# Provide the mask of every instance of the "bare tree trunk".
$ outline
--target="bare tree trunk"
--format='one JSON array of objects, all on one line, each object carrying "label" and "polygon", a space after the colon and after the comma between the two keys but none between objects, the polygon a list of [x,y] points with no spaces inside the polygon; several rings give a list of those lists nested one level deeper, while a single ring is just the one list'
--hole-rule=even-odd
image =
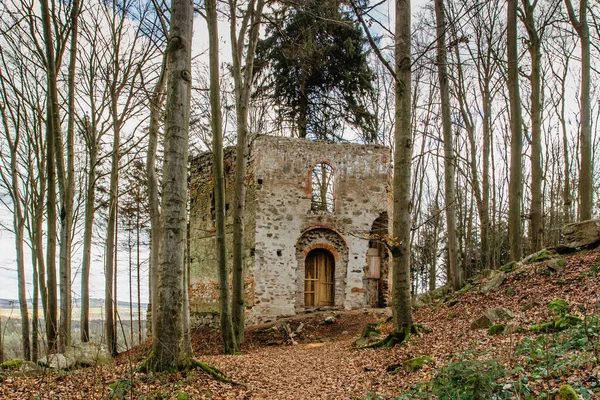
[{"label": "bare tree trunk", "polygon": [[[246,12],[242,19],[242,25],[238,35],[236,24],[237,1],[229,0],[231,20],[230,25],[230,34],[232,42],[233,73],[235,85],[236,113],[237,121],[237,139],[235,173],[235,205],[233,209],[233,231],[232,308],[232,319],[233,329],[237,345],[241,345],[244,340],[245,311],[244,272],[244,223],[246,188],[246,170],[248,146],[248,108],[253,76],[253,66],[256,47],[258,40],[264,0],[253,0],[249,2]],[[242,69],[242,60],[247,28],[250,24],[248,48],[246,54],[244,67]]]},{"label": "bare tree trunk", "polygon": [[570,160],[568,140],[568,133],[565,116],[565,104],[566,82],[568,70],[568,62],[569,58],[567,58],[564,69],[561,81],[560,104],[560,113],[559,118],[561,126],[564,163],[564,179],[563,202],[563,213],[564,223],[566,224],[571,222],[571,207],[572,203],[571,194],[570,169]]},{"label": "bare tree trunk", "polygon": [[139,185],[137,189],[136,220],[136,261],[137,283],[137,306],[138,328],[138,344],[142,344],[142,338],[141,297],[141,291],[140,268],[140,197],[141,195]]},{"label": "bare tree trunk", "polygon": [[45,50],[45,60],[47,72],[47,83],[48,99],[46,103],[47,110],[46,145],[47,156],[46,173],[48,182],[47,189],[47,251],[46,255],[47,273],[47,308],[45,317],[48,347],[50,352],[56,350],[57,340],[57,326],[58,318],[57,295],[56,264],[57,221],[56,200],[57,202],[56,185],[55,152],[53,144],[60,131],[60,120],[58,107],[57,76],[51,26],[50,10],[48,4],[48,0],[40,0]]},{"label": "bare tree trunk", "polygon": [[4,107],[2,107],[2,119],[9,148],[10,154],[10,174],[12,186],[9,191],[11,197],[13,202],[13,226],[15,238],[16,261],[18,285],[18,292],[21,320],[21,334],[23,357],[26,360],[31,360],[31,352],[28,309],[26,288],[24,250],[24,237],[25,219],[23,215],[23,203],[22,194],[20,189],[18,167],[18,150],[20,139],[19,126],[17,126],[14,138],[11,138],[10,129],[5,112]]},{"label": "bare tree trunk", "polygon": [[68,122],[66,135],[67,159],[65,164],[62,146],[56,139],[62,140],[60,136],[55,136],[58,177],[61,203],[60,224],[61,222],[60,243],[60,311],[59,334],[59,347],[62,351],[71,344],[71,313],[72,309],[71,280],[71,247],[74,216],[74,201],[75,187],[74,164],[75,110],[75,71],[77,59],[79,0],[74,0],[72,4],[70,20],[71,25],[70,58],[68,72]]},{"label": "bare tree trunk", "polygon": [[575,28],[580,39],[581,47],[581,68],[580,111],[581,117],[580,138],[581,142],[580,153],[581,163],[580,168],[578,194],[579,194],[579,211],[580,221],[588,220],[592,218],[593,197],[593,167],[591,153],[592,140],[591,133],[590,90],[590,44],[589,29],[587,21],[587,14],[588,0],[580,0],[579,5],[579,16],[577,17],[573,8],[571,0],[564,0],[572,26]]},{"label": "bare tree trunk", "polygon": [[116,330],[115,311],[114,307],[116,298],[113,285],[116,278],[114,275],[116,246],[115,240],[116,234],[117,210],[118,181],[120,138],[120,131],[118,121],[117,96],[114,86],[111,91],[111,110],[113,125],[113,136],[109,193],[107,232],[105,259],[105,334],[107,346],[109,350],[113,355],[117,355],[117,343]]},{"label": "bare tree trunk", "polygon": [[491,226],[489,206],[490,202],[490,170],[491,138],[492,134],[491,125],[491,118],[492,110],[488,76],[486,73],[485,81],[483,85],[484,89],[483,94],[483,125],[482,174],[482,199],[480,211],[482,254],[484,268],[491,268],[492,264],[492,253],[493,241],[491,237]]},{"label": "bare tree trunk", "polygon": [[451,273],[451,279],[454,289],[457,290],[462,287],[462,272],[458,262],[458,247],[456,235],[456,209],[455,178],[455,161],[450,104],[449,85],[447,66],[446,35],[446,30],[445,13],[443,0],[435,0],[435,10],[437,25],[437,53],[438,75],[440,87],[442,118],[442,122],[444,145],[444,166],[446,210],[446,217],[448,249],[448,260]]},{"label": "bare tree trunk", "polygon": [[392,186],[393,196],[393,210],[392,233],[395,243],[392,249],[393,268],[392,295],[393,328],[395,334],[401,336],[403,340],[409,336],[413,321],[410,298],[410,249],[411,211],[410,203],[412,142],[411,115],[411,11],[410,0],[396,0],[395,45],[395,68],[396,76],[395,95],[396,99],[395,122],[394,173]]},{"label": "bare tree trunk", "polygon": [[517,0],[508,0],[507,21],[507,32],[508,86],[510,105],[511,154],[510,163],[509,208],[509,233],[510,255],[511,260],[516,261],[522,259],[521,214],[522,180],[522,128],[521,107],[519,89],[518,55],[517,40]]},{"label": "bare tree trunk", "polygon": [[193,350],[191,342],[190,312],[189,305],[189,291],[190,281],[189,277],[191,261],[190,258],[190,232],[188,228],[186,234],[185,261],[183,279],[183,289],[184,293],[183,300],[183,325],[184,333],[183,332],[184,341],[183,339],[184,347],[183,351],[185,355],[190,357],[193,356]]},{"label": "bare tree trunk", "polygon": [[31,345],[31,360],[35,363],[37,363],[39,354],[38,342],[39,330],[39,287],[37,279],[38,273],[37,259],[35,255],[36,254],[32,254],[33,278],[33,287],[32,310],[32,322]]},{"label": "bare tree trunk", "polygon": [[524,14],[522,18],[527,31],[529,40],[527,44],[531,59],[531,71],[529,77],[531,85],[530,103],[531,123],[531,198],[530,215],[531,221],[530,225],[531,247],[531,252],[541,251],[543,238],[542,215],[542,198],[541,131],[542,115],[541,92],[542,79],[541,74],[541,38],[537,30],[534,15],[536,2],[531,5],[529,0],[522,0],[523,4]]},{"label": "bare tree trunk", "polygon": [[85,205],[83,254],[81,276],[81,307],[80,330],[80,340],[84,343],[90,341],[89,316],[89,279],[91,263],[91,254],[95,208],[96,178],[96,168],[98,151],[96,125],[93,123],[86,125],[84,129],[87,141],[88,151],[89,155]]},{"label": "bare tree trunk", "polygon": [[133,308],[133,255],[132,253],[133,249],[133,245],[131,235],[131,224],[128,224],[128,258],[129,274],[128,278],[129,288],[129,306],[130,328],[130,345],[133,346],[134,340],[134,331]]},{"label": "bare tree trunk", "polygon": [[238,350],[235,340],[229,302],[230,301],[225,238],[225,192],[224,183],[223,160],[222,115],[220,101],[220,94],[218,40],[218,34],[216,4],[216,0],[208,0],[206,4],[206,8],[209,36],[210,82],[211,123],[213,140],[213,172],[216,226],[217,244],[216,244],[219,275],[220,321],[225,354],[233,354]]},{"label": "bare tree trunk", "polygon": [[166,61],[167,55],[164,53],[160,74],[152,93],[150,100],[150,118],[148,134],[149,138],[146,162],[146,169],[150,224],[150,247],[149,266],[150,288],[151,322],[151,327],[152,335],[154,335],[158,302],[158,276],[159,246],[161,239],[162,231],[161,226],[160,203],[158,187],[158,180],[156,172],[156,157],[158,146],[159,137],[160,115],[163,103],[166,97],[164,93],[166,82],[167,66]]},{"label": "bare tree trunk", "polygon": [[193,2],[186,0],[174,0],[171,5],[171,29],[166,54],[169,72],[166,104],[163,177],[162,184],[162,204],[161,227],[164,231],[160,241],[159,262],[158,299],[153,345],[153,353],[156,358],[155,368],[161,370],[172,368],[181,363],[186,355],[185,351],[183,322],[184,318],[184,280],[187,221],[187,178],[191,87],[191,53],[193,18]]}]

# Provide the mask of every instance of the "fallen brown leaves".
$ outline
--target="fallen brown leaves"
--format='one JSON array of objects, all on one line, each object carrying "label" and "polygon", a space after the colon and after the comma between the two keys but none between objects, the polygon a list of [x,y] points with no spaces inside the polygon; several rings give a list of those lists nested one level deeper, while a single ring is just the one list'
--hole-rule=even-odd
[{"label": "fallen brown leaves", "polygon": [[[269,325],[248,329],[244,355],[222,356],[219,332],[207,330],[197,332],[194,338],[194,348],[199,359],[222,370],[234,381],[243,385],[222,384],[199,372],[172,374],[143,374],[136,372],[138,355],[132,352],[121,356],[115,366],[82,369],[65,373],[47,371],[43,377],[11,377],[0,384],[0,397],[8,399],[97,399],[110,398],[109,384],[129,379],[134,385],[125,398],[175,398],[179,391],[185,392],[192,398],[237,399],[348,399],[364,398],[368,392],[394,396],[417,383],[430,380],[437,369],[455,360],[459,354],[468,350],[479,350],[491,358],[499,358],[509,369],[524,361],[513,352],[516,346],[528,333],[489,336],[486,330],[470,330],[470,323],[488,308],[505,307],[515,312],[514,324],[525,327],[550,317],[546,304],[558,296],[572,304],[572,312],[581,316],[585,310],[591,313],[600,297],[600,276],[589,271],[600,260],[600,250],[575,253],[565,258],[568,264],[563,272],[547,275],[543,263],[524,266],[510,273],[498,292],[487,295],[477,293],[477,287],[461,296],[453,307],[442,302],[415,312],[415,321],[431,328],[433,332],[420,336],[413,336],[407,344],[390,349],[350,350],[366,323],[386,319],[381,310],[358,310],[338,313],[326,312],[296,317],[286,321],[293,331],[304,324],[295,346],[287,344],[284,330]],[[392,374],[386,371],[387,366],[421,355],[430,356],[435,362],[414,373],[402,371]],[[571,379],[592,379],[598,368],[587,371],[570,371]],[[324,318],[336,315],[335,323],[325,324]],[[541,382],[537,385],[555,386],[555,382]],[[534,305],[529,311],[522,310],[527,303]],[[388,323],[384,328],[384,334],[392,328]],[[506,293],[509,288],[515,292],[511,295]]]}]

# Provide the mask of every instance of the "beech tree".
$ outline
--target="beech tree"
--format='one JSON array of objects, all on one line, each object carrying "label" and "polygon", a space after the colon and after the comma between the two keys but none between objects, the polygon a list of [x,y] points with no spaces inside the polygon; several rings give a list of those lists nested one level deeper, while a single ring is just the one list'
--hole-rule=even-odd
[{"label": "beech tree", "polygon": [[507,11],[507,44],[508,76],[507,81],[510,103],[510,122],[511,140],[509,206],[509,224],[508,229],[509,233],[510,253],[511,260],[516,261],[520,260],[522,255],[521,214],[522,182],[522,128],[521,107],[519,85],[518,57],[517,40],[517,0],[509,0]]},{"label": "beech tree", "polygon": [[229,284],[227,265],[225,235],[225,189],[223,161],[223,139],[222,116],[220,100],[219,54],[218,35],[218,26],[216,0],[207,0],[206,5],[206,17],[208,26],[209,42],[210,95],[211,122],[212,136],[212,160],[215,209],[215,222],[217,242],[216,246],[217,252],[220,311],[220,323],[225,354],[232,354],[238,351],[238,347],[233,329],[230,301]]},{"label": "beech tree", "polygon": [[580,96],[580,164],[578,193],[579,197],[579,220],[584,221],[592,218],[593,196],[593,175],[592,148],[590,100],[590,40],[589,27],[587,21],[588,0],[579,0],[579,12],[577,16],[571,0],[564,0],[570,21],[579,36],[581,51],[581,73]]},{"label": "beech tree", "polygon": [[[248,2],[247,7],[241,18],[241,26],[237,29],[237,23],[238,4],[237,0],[229,0],[230,18],[230,35],[232,44],[233,74],[235,86],[235,92],[237,135],[235,173],[235,205],[233,211],[233,256],[232,323],[236,342],[239,346],[244,340],[245,311],[244,272],[244,222],[246,187],[246,170],[248,146],[248,112],[254,69],[255,52],[258,40],[264,4],[264,0],[252,0]],[[244,49],[248,33],[248,47],[244,58]],[[245,62],[242,66],[242,58]]]},{"label": "beech tree", "polygon": [[188,355],[185,350],[189,347],[184,344],[184,329],[183,324],[185,251],[187,232],[187,179],[189,128],[191,89],[191,53],[193,18],[193,3],[188,0],[174,0],[171,4],[170,34],[166,52],[168,69],[165,125],[163,178],[162,182],[161,225],[162,231],[159,252],[159,269],[157,309],[153,345],[152,369],[164,370],[179,366]]},{"label": "beech tree", "polygon": [[447,61],[446,26],[446,18],[443,0],[435,0],[435,11],[437,26],[436,30],[437,36],[437,54],[438,76],[440,89],[444,148],[444,174],[446,206],[447,245],[449,269],[451,273],[452,285],[456,291],[462,287],[462,273],[458,261],[458,249],[456,233],[456,216],[455,177],[455,159],[451,116],[450,95]]},{"label": "beech tree", "polygon": [[392,235],[394,242],[392,246],[393,272],[392,291],[393,338],[392,342],[401,342],[409,337],[413,322],[412,317],[410,286],[410,255],[411,207],[410,203],[411,171],[413,141],[412,137],[411,120],[411,9],[410,0],[396,0],[395,43],[395,72],[396,76],[395,89],[395,131],[392,192],[393,190],[393,210]]},{"label": "beech tree", "polygon": [[[27,193],[23,193],[21,182],[21,153],[25,150],[22,146],[26,122],[24,121],[27,117],[24,112],[22,101],[17,97],[10,98],[7,82],[2,70],[0,76],[0,120],[4,141],[8,146],[8,157],[5,158],[4,153],[0,158],[0,179],[7,190],[12,206],[13,221],[12,226],[15,242],[17,275],[19,304],[21,317],[21,337],[24,360],[31,360],[31,346],[29,334],[29,313],[28,309],[25,276],[25,257],[24,259],[26,213],[28,208],[29,199]],[[4,64],[4,56],[0,49],[0,56]],[[0,198],[0,204],[6,205],[4,200]]]}]

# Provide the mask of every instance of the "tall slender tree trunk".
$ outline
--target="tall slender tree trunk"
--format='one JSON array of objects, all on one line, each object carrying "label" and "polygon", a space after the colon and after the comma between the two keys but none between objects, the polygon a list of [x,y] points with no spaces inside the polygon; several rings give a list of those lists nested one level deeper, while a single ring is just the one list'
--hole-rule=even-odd
[{"label": "tall slender tree trunk", "polygon": [[47,110],[46,127],[46,173],[48,182],[47,189],[47,250],[46,254],[47,274],[47,307],[45,316],[48,347],[50,352],[56,350],[57,340],[57,332],[58,312],[56,266],[57,224],[57,215],[56,204],[57,200],[56,185],[55,150],[55,137],[60,133],[60,121],[58,104],[57,81],[57,76],[54,52],[54,46],[48,0],[40,0],[45,50],[45,59],[47,74],[47,87],[48,99],[46,103]]},{"label": "tall slender tree trunk", "polygon": [[38,344],[39,330],[39,287],[37,279],[38,274],[37,257],[32,253],[33,279],[33,287],[32,310],[32,321],[31,344],[31,360],[35,363],[37,363],[39,354],[39,348]]},{"label": "tall slender tree trunk", "polygon": [[17,265],[18,293],[20,309],[23,358],[28,361],[31,360],[31,349],[29,324],[30,324],[27,301],[24,252],[24,237],[25,220],[23,216],[21,193],[19,187],[17,160],[18,155],[17,150],[19,141],[17,138],[14,144],[9,144],[11,154],[10,161],[12,184],[12,189],[14,206],[13,215],[13,226],[15,233],[16,263]]},{"label": "tall slender tree trunk", "polygon": [[129,302],[130,340],[130,345],[133,346],[134,340],[134,330],[133,307],[133,248],[131,226],[129,222],[128,227],[128,260],[129,274],[128,278],[129,288]]},{"label": "tall slender tree trunk", "polygon": [[530,99],[531,125],[531,193],[530,220],[531,252],[541,250],[543,238],[542,211],[542,174],[541,155],[542,151],[541,142],[541,131],[542,115],[541,92],[542,79],[541,74],[541,39],[538,33],[534,16],[536,2],[531,5],[529,0],[523,0],[524,14],[522,18],[528,34],[529,39],[527,43],[531,59],[531,71],[529,76],[531,87]]},{"label": "tall slender tree trunk", "polygon": [[588,220],[592,218],[593,197],[593,167],[591,153],[592,142],[591,131],[590,88],[590,44],[589,29],[587,21],[587,14],[588,0],[580,0],[579,5],[579,16],[577,17],[573,8],[571,0],[565,0],[565,3],[571,23],[577,32],[580,40],[581,52],[581,67],[580,110],[581,119],[580,130],[580,156],[581,162],[579,174],[579,184],[578,188],[579,202],[579,213],[580,221]]},{"label": "tall slender tree trunk", "polygon": [[208,0],[206,4],[209,38],[211,122],[213,141],[213,172],[217,244],[216,244],[219,281],[220,313],[220,321],[225,354],[232,354],[238,350],[236,345],[229,302],[230,301],[225,238],[225,195],[223,163],[222,115],[220,101],[220,83],[219,76],[220,70],[218,48],[218,24],[215,0]]},{"label": "tall slender tree trunk", "polygon": [[444,171],[446,210],[447,239],[448,259],[451,274],[452,285],[456,291],[462,287],[463,274],[458,262],[458,246],[456,234],[456,218],[455,161],[450,104],[449,85],[447,66],[446,31],[445,13],[443,0],[435,0],[435,10],[437,26],[436,30],[437,34],[437,53],[438,75],[440,89],[442,116],[442,124],[444,144]]},{"label": "tall slender tree trunk", "polygon": [[561,108],[559,120],[561,125],[563,150],[564,166],[563,165],[564,173],[563,208],[563,216],[565,224],[571,222],[571,207],[572,203],[571,194],[570,167],[570,157],[568,139],[568,132],[565,117],[565,102],[566,82],[568,70],[568,58],[567,61],[561,82],[561,89],[560,106]]},{"label": "tall slender tree trunk", "polygon": [[65,164],[62,146],[62,137],[55,136],[58,177],[61,203],[60,224],[61,222],[60,243],[60,312],[59,335],[59,347],[63,352],[71,343],[72,293],[71,286],[71,247],[74,218],[74,202],[75,184],[74,161],[75,111],[75,73],[77,59],[79,0],[73,0],[70,19],[71,27],[70,57],[68,71],[68,119],[66,135],[66,152],[67,159]]},{"label": "tall slender tree trunk", "polygon": [[[33,225],[32,240],[33,254],[37,268],[37,274],[34,274],[33,279],[37,285],[34,285],[34,292],[37,287],[42,301],[42,311],[44,316],[46,315],[47,305],[46,274],[43,249],[43,219],[45,207],[44,206],[44,195],[46,187],[46,181],[43,172],[38,180],[39,190],[33,206]],[[42,155],[39,166],[43,168],[46,159]],[[34,318],[34,323],[39,324],[39,317],[36,323]],[[34,299],[38,299],[37,298],[34,293]],[[35,333],[34,337],[39,337]]]},{"label": "tall slender tree trunk", "polygon": [[408,337],[413,322],[412,317],[410,290],[410,246],[411,214],[410,200],[411,176],[411,163],[413,142],[411,124],[411,9],[410,0],[396,0],[395,43],[395,70],[396,74],[395,95],[395,134],[394,157],[394,173],[392,185],[393,197],[393,210],[392,233],[395,243],[392,249],[393,274],[392,285],[392,309],[394,334]]},{"label": "tall slender tree trunk", "polygon": [[147,191],[148,195],[150,226],[150,245],[149,268],[150,294],[151,316],[151,331],[153,336],[156,331],[155,327],[157,315],[158,297],[158,275],[159,249],[162,232],[161,226],[160,203],[158,185],[158,180],[156,170],[156,156],[158,148],[160,123],[160,117],[162,106],[166,97],[164,93],[166,84],[167,64],[167,55],[164,53],[160,74],[152,93],[150,100],[150,117],[148,134],[149,138],[146,162]]},{"label": "tall slender tree trunk", "polygon": [[91,264],[91,254],[95,208],[96,174],[97,155],[98,151],[96,139],[97,135],[95,130],[96,125],[93,122],[87,129],[89,158],[88,165],[88,173],[86,187],[86,194],[84,210],[85,215],[84,220],[84,231],[83,254],[81,274],[81,306],[80,329],[80,339],[83,343],[90,341],[89,314],[89,280]]},{"label": "tall slender tree trunk", "polygon": [[491,236],[491,226],[489,206],[490,202],[490,158],[491,138],[492,134],[491,127],[491,116],[492,112],[490,91],[489,86],[489,78],[486,73],[483,94],[483,124],[482,131],[483,135],[482,158],[482,200],[480,208],[481,237],[482,251],[482,255],[484,268],[491,268],[492,264],[492,254],[491,247],[493,246]]},{"label": "tall slender tree trunk", "polygon": [[517,261],[521,259],[522,255],[521,220],[522,174],[522,128],[521,107],[519,89],[518,54],[517,43],[517,0],[508,0],[507,19],[507,32],[508,86],[510,105],[511,154],[510,161],[509,204],[509,223],[508,227],[509,233],[510,257],[511,261]]},{"label": "tall slender tree trunk", "polygon": [[141,195],[139,185],[137,189],[136,230],[136,263],[137,285],[137,309],[138,331],[138,344],[142,344],[142,337],[141,298],[141,294],[140,257],[140,197]]},{"label": "tall slender tree trunk", "polygon": [[111,109],[113,125],[113,136],[110,179],[108,211],[107,236],[106,242],[105,263],[105,334],[107,346],[109,350],[113,355],[117,355],[117,343],[115,313],[115,296],[113,282],[116,278],[114,275],[116,246],[115,240],[116,234],[117,208],[119,156],[120,142],[120,131],[118,121],[117,98],[115,89],[113,86],[111,96]]},{"label": "tall slender tree trunk", "polygon": [[[245,236],[244,227],[245,202],[246,194],[246,171],[248,147],[248,112],[250,93],[252,85],[255,51],[258,40],[264,0],[256,0],[256,9],[252,0],[249,4],[238,36],[236,29],[236,2],[230,0],[230,12],[232,17],[230,32],[232,43],[233,71],[235,86],[237,129],[237,138],[235,172],[235,205],[233,211],[233,234],[232,305],[232,321],[235,338],[238,346],[244,342],[245,310],[244,271],[244,240]],[[250,24],[249,43],[246,54],[244,67],[242,70],[242,58],[248,22]]]}]

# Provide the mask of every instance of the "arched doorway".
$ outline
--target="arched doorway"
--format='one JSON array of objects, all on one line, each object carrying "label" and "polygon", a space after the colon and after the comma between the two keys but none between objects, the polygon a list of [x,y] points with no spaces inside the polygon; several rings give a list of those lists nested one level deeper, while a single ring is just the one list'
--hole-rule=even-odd
[{"label": "arched doorway", "polygon": [[306,307],[313,307],[334,306],[335,300],[335,260],[333,255],[329,250],[318,248],[309,252],[305,261],[305,287],[304,294]]}]

